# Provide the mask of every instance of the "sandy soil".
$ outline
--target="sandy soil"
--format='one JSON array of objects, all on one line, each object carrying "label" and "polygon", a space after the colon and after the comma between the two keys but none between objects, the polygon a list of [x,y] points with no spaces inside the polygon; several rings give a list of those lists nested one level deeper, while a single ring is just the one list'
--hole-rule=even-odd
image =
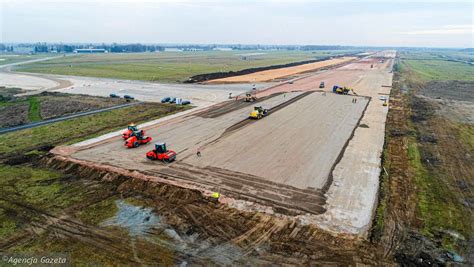
[{"label": "sandy soil", "polygon": [[312,188],[321,189],[327,180],[330,171],[336,159],[357,123],[368,101],[366,98],[358,97],[357,103],[352,103],[353,98],[329,94],[325,96],[320,93],[315,93],[307,96],[283,109],[278,111],[227,136],[201,150],[202,157],[190,157],[184,162],[201,167],[212,166],[250,174],[261,177],[273,182],[290,185],[301,189]]},{"label": "sandy soil", "polygon": [[286,68],[263,71],[257,72],[250,74],[212,80],[206,83],[242,83],[263,82],[270,81],[279,78],[290,76],[297,74],[315,70],[331,66],[340,64],[351,61],[357,58],[353,57],[342,57],[319,62],[312,63],[291,67]]}]

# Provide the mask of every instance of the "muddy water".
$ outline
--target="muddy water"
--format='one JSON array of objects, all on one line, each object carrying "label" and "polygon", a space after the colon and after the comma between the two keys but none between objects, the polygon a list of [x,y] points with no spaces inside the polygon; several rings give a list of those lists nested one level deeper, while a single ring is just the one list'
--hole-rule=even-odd
[{"label": "muddy water", "polygon": [[177,265],[184,266],[188,263],[188,259],[207,259],[211,262],[222,265],[229,265],[237,261],[242,260],[243,256],[242,250],[237,246],[227,243],[216,246],[207,240],[200,240],[199,234],[195,233],[190,235],[183,234],[179,235],[174,228],[167,224],[165,218],[154,213],[152,208],[136,206],[123,200],[116,200],[117,212],[114,216],[102,222],[100,226],[117,226],[123,228],[128,232],[132,240],[132,249],[135,249],[133,243],[139,238],[174,251],[176,255],[180,255],[176,260]]}]

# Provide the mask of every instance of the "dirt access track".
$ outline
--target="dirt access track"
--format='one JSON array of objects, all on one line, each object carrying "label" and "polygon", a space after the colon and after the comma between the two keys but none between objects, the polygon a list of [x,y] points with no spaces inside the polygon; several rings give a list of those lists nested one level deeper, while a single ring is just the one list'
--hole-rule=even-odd
[{"label": "dirt access track", "polygon": [[264,82],[271,81],[276,79],[290,76],[306,72],[313,71],[327,67],[332,67],[346,63],[352,61],[356,59],[356,57],[341,57],[318,62],[310,63],[296,66],[277,69],[256,72],[254,73],[213,80],[206,82],[208,84],[233,83],[243,83]]},{"label": "dirt access track", "polygon": [[[56,159],[163,184],[200,191],[205,197],[214,192],[222,193],[219,201],[237,209],[270,213],[277,213],[281,216],[294,216],[303,224],[313,224],[328,231],[365,236],[369,228],[376,203],[380,170],[380,156],[383,148],[385,119],[388,108],[383,106],[378,96],[388,94],[390,90],[394,52],[379,53],[377,57],[386,57],[383,63],[377,58],[366,58],[340,68],[316,74],[297,80],[292,84],[285,84],[257,92],[258,103],[246,103],[241,100],[231,100],[213,106],[207,109],[176,116],[147,127],[147,134],[157,141],[167,142],[168,148],[178,152],[177,161],[167,164],[146,160],[145,154],[153,145],[147,145],[134,149],[126,149],[120,137],[98,138],[66,147],[58,147],[53,150]],[[259,120],[246,119],[255,104],[270,109],[269,115]],[[359,94],[346,96],[333,94],[330,89],[333,84],[351,86]],[[318,89],[320,81],[325,81],[327,88]],[[201,157],[195,155],[199,149]]]}]

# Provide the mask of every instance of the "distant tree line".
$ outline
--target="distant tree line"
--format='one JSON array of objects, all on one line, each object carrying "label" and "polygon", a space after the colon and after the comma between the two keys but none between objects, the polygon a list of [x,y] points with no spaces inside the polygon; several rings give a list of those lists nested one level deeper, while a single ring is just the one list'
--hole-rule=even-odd
[{"label": "distant tree line", "polygon": [[13,52],[13,48],[14,49],[12,45],[8,46],[3,44],[0,44],[0,51]]}]

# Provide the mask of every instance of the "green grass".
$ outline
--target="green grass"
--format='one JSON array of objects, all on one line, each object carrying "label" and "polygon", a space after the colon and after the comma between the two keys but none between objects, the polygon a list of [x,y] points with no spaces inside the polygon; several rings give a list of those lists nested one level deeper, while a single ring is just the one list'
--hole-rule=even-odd
[{"label": "green grass", "polygon": [[431,80],[461,80],[474,81],[474,66],[463,63],[447,61],[439,60],[418,60],[408,59],[403,61],[421,78],[426,81]]},{"label": "green grass", "polygon": [[4,65],[14,63],[31,60],[43,58],[48,57],[54,56],[50,54],[37,54],[33,55],[13,54],[0,54],[0,65]]},{"label": "green grass", "polygon": [[118,209],[115,201],[118,198],[111,197],[90,206],[76,213],[75,216],[83,222],[87,224],[93,225],[97,225],[106,219],[110,218],[115,215]]},{"label": "green grass", "polygon": [[[43,220],[38,213],[28,207],[46,211],[52,214],[63,214],[67,208],[93,200],[97,198],[98,202],[89,206],[82,210],[73,210],[74,216],[86,223],[96,225],[101,221],[115,214],[116,208],[114,201],[116,197],[106,197],[114,187],[114,183],[97,185],[91,187],[81,180],[70,177],[61,172],[24,164],[13,166],[0,163],[0,239],[6,239],[18,232],[29,222],[36,219]],[[124,127],[131,121],[139,122],[160,117],[186,109],[186,107],[155,103],[148,103],[141,105],[133,106],[101,113],[7,134],[0,135],[0,154],[17,156],[23,154],[28,156],[41,155],[36,149],[45,145],[58,145],[67,142],[74,142]],[[31,247],[27,246],[23,247],[15,248],[26,252]],[[104,201],[100,197],[104,195]]]},{"label": "green grass", "polygon": [[[185,107],[179,106],[155,103],[145,103],[147,104],[133,106],[109,111],[87,116],[64,121],[33,128],[0,135],[0,154],[4,155],[30,151],[45,145],[55,145],[79,141],[125,127],[128,123],[133,122],[138,123],[171,114],[185,109]],[[127,113],[127,117],[122,115]]]},{"label": "green grass", "polygon": [[465,235],[465,218],[461,210],[458,206],[460,205],[451,191],[449,191],[449,186],[443,184],[443,181],[431,175],[421,162],[420,152],[415,138],[410,138],[408,145],[408,153],[410,166],[413,173],[414,180],[418,190],[418,208],[423,224],[422,232],[426,235],[432,237],[440,230],[454,230]]},{"label": "green grass", "polygon": [[[119,54],[103,54],[81,55],[56,59],[24,65],[19,68],[20,71],[31,72],[70,75],[139,80],[169,82],[182,82],[195,75],[205,73],[235,71],[250,68],[282,64],[315,59],[347,53],[351,51],[337,50],[339,51],[229,51],[181,52],[143,53]],[[243,54],[251,54],[253,53],[262,53],[262,54],[246,56],[247,60],[242,60]]]},{"label": "green grass", "polygon": [[29,121],[32,122],[41,121],[42,119],[40,113],[40,102],[37,97],[36,97],[33,96],[28,98],[29,107],[28,116]]},{"label": "green grass", "polygon": [[[385,225],[385,216],[387,205],[389,191],[389,177],[382,169],[382,173],[380,181],[379,201],[376,212],[375,219],[375,223],[373,227],[373,232],[378,239],[381,235]],[[384,147],[383,154],[383,167],[390,166],[390,156],[386,147]],[[384,141],[387,145],[388,140]]]},{"label": "green grass", "polygon": [[23,166],[8,166],[0,164],[0,187],[2,191],[0,202],[0,233],[0,239],[13,234],[21,222],[21,220],[16,219],[17,215],[12,216],[11,210],[17,208],[3,199],[12,199],[16,202],[25,203],[39,207],[43,207],[50,206],[53,202],[58,207],[65,207],[74,198],[66,199],[61,199],[61,192],[62,186],[59,181],[61,175],[57,172]]}]

